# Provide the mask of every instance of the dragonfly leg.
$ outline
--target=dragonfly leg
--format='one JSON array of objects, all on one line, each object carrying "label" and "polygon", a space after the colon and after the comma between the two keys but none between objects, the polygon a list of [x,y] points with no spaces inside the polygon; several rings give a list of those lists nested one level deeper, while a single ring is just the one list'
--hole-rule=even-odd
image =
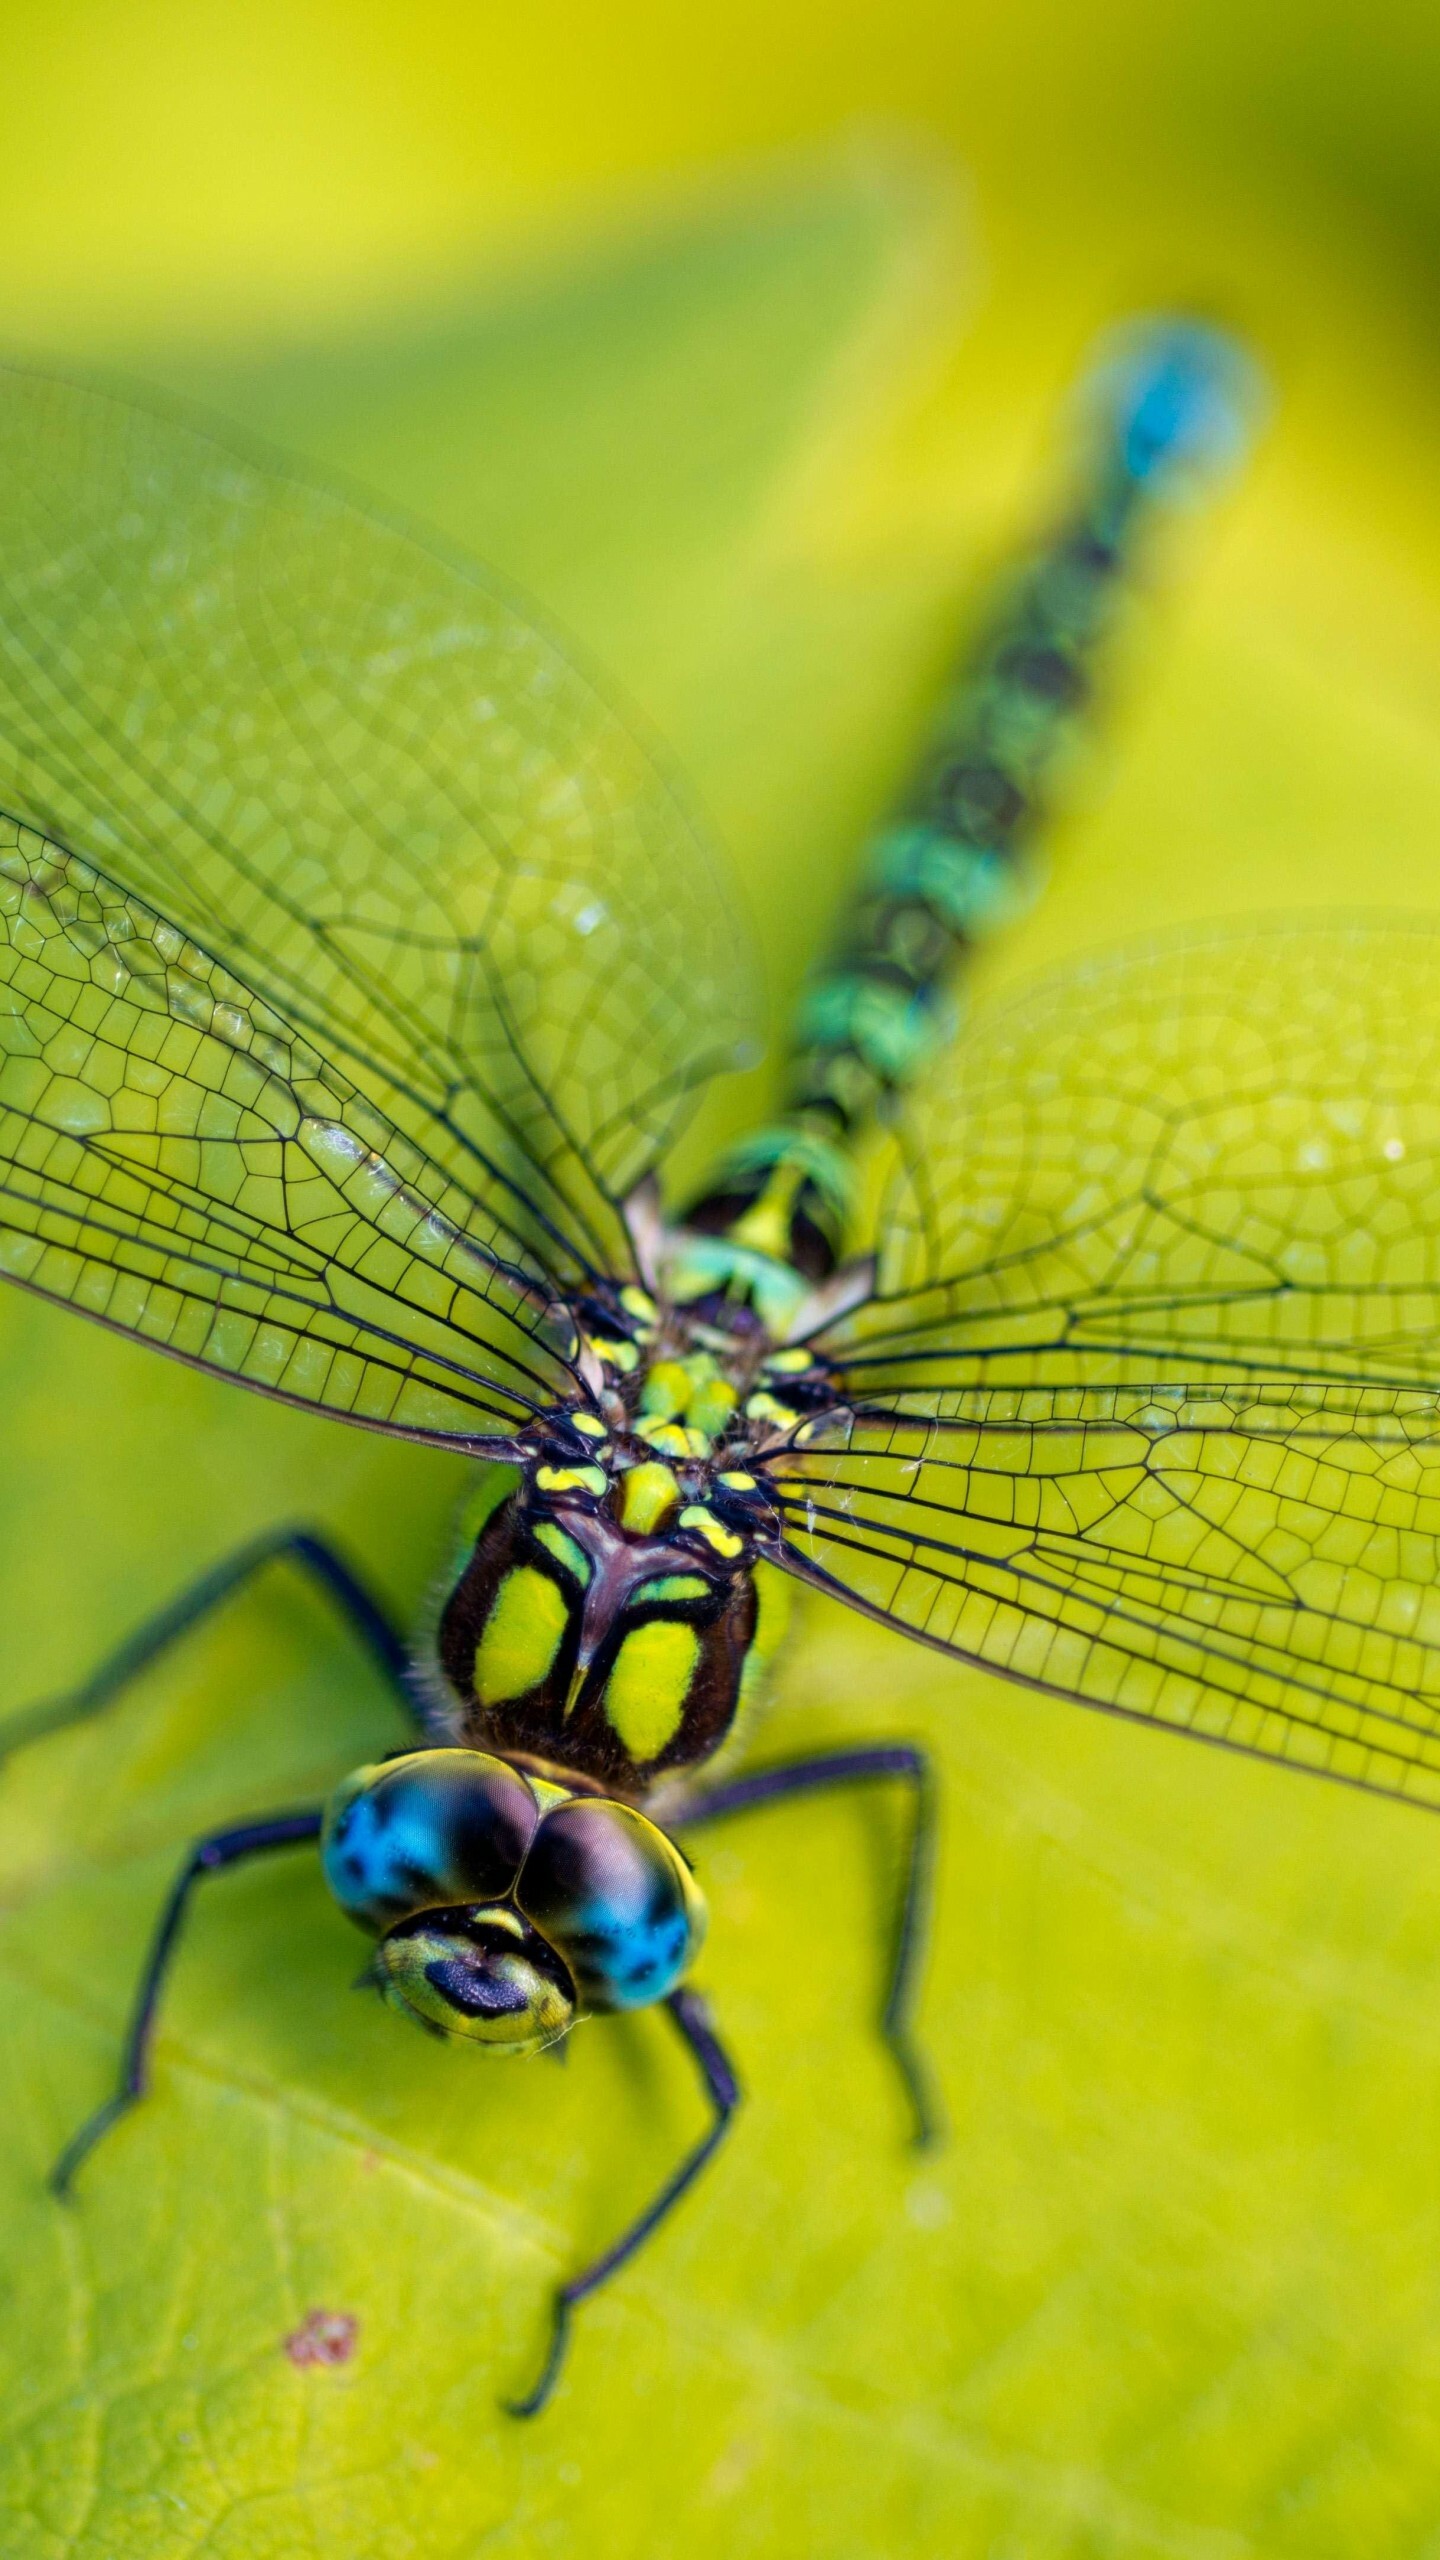
[{"label": "dragonfly leg", "polygon": [[887,1988],[880,2024],[912,2108],[914,2145],[921,2148],[936,2140],[942,2125],[928,2069],[913,2031],[913,2015],[928,1917],[934,1845],[936,1801],[934,1778],[928,1755],[915,1744],[882,1744],[816,1755],[759,1769],[693,1796],[660,1818],[673,1831],[748,1811],[757,1806],[840,1787],[901,1779],[912,1792],[904,1887],[895,1920]]},{"label": "dragonfly leg", "polygon": [[132,2007],[118,2082],[111,2096],[83,2123],[65,2147],[51,2171],[50,2184],[57,2196],[67,2196],[79,2167],[102,2135],[146,2093],[150,2052],[160,1999],[175,1955],[194,1889],[201,1880],[254,1856],[319,1838],[324,1808],[316,1807],[255,1820],[208,1835],[193,1844],[172,1886],[154,1934]]},{"label": "dragonfly leg", "polygon": [[413,1719],[423,1718],[423,1702],[404,1639],[386,1610],[328,1540],[315,1529],[291,1525],[263,1535],[223,1558],[129,1635],[77,1687],[22,1711],[0,1730],[0,1765],[16,1749],[103,1710],[147,1667],[272,1562],[288,1561],[308,1576],[337,1607]]},{"label": "dragonfly leg", "polygon": [[664,2005],[696,2063],[713,2112],[713,2122],[647,2208],[609,2248],[579,2275],[558,2289],[553,2299],[551,2336],[544,2366],[536,2383],[522,2399],[504,2404],[512,2416],[527,2418],[538,2414],[551,2396],[562,2365],[575,2306],[598,2289],[628,2261],[665,2220],[716,2151],[740,2102],[740,2090],[734,2069],[711,2024],[707,2007],[698,1994],[683,1988],[670,1994]]}]

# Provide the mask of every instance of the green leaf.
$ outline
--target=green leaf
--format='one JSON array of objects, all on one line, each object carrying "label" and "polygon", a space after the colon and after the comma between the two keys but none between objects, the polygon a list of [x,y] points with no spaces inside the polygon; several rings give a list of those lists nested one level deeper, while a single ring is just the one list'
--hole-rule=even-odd
[{"label": "green leaf", "polygon": [[[899,1844],[894,1808],[833,1803],[754,1816],[700,1849],[714,1919],[702,1977],[737,2053],[748,2102],[726,2152],[659,2242],[584,2312],[557,2402],[528,2430],[495,2406],[535,2372],[550,2288],[617,2229],[701,2123],[692,2077],[654,2018],[586,2028],[565,2071],[434,2050],[347,1987],[363,1955],[302,1852],[210,1886],[168,2001],[152,2099],[94,2157],[67,2212],[45,2194],[45,2166],[110,2081],[130,1983],[181,1843],[206,1824],[301,1798],[397,1733],[391,1710],[319,1605],[278,1573],[101,1722],[17,1757],[0,1780],[6,2059],[3,2547],[8,2560],[468,2559],[482,2551],[836,2560],[961,2552],[1040,2560],[1342,2560],[1426,2549],[1440,2468],[1435,1964],[1440,1882],[1422,1818],[1092,1717],[947,1666],[833,1611],[808,1611],[778,1681],[763,1748],[913,1732],[937,1749],[946,1793],[939,1905],[922,2019],[951,2115],[948,2147],[917,2162],[872,2026]],[[1068,361],[1131,287],[1136,255],[1052,180],[1022,254],[1001,230],[1001,293],[963,368],[902,433],[876,414],[855,347],[898,298],[904,315],[868,371],[897,390],[919,325],[892,263],[916,216],[841,189],[726,213],[408,345],[379,344],[245,372],[170,368],[222,407],[370,476],[526,578],[631,687],[701,782],[741,860],[779,996],[802,964],[806,929],[896,766],[946,644],[961,578],[1004,540]],[[1181,917],[1366,899],[1433,906],[1440,883],[1440,567],[1429,387],[1378,268],[1335,274],[1326,240],[1204,200],[1205,269],[1255,311],[1280,398],[1254,473],[1220,514],[1185,527],[1124,659],[1097,788],[1062,831],[1049,898],[995,959],[983,1003],[1033,966]],[[58,1688],[208,1560],[275,1519],[319,1516],[411,1607],[441,1568],[460,1469],[248,1401],[16,1298],[1,1302],[8,1462],[0,1487],[9,1700]],[[316,2308],[357,2322],[347,2362],[297,2365],[285,2344]],[[1168,274],[1164,208],[1142,274]]]},{"label": "green leaf", "polygon": [[[585,2031],[567,2070],[482,2067],[407,2032],[373,2000],[348,1996],[366,1947],[330,1905],[309,1852],[206,1885],[165,2009],[152,2098],[90,2162],[68,2207],[43,2184],[59,2144],[110,2083],[137,1962],[184,1843],[214,1824],[325,1795],[338,1773],[402,1736],[375,1675],[292,1572],[276,1567],[96,1721],[17,1753],[0,1779],[1,1975],[11,2112],[5,2155],[4,2542],[7,2553],[394,2551],[465,2554],[531,2496],[563,2513],[577,2489],[555,2443],[575,2440],[576,2412],[526,2431],[499,2408],[537,2369],[553,2285],[638,2209],[704,2120],[690,2065],[655,2017]],[[584,541],[587,573],[554,599],[635,676],[684,644],[698,659],[716,588],[736,579],[782,476],[832,427],[836,366],[889,289],[909,212],[881,191],[841,183],[726,213],[499,311],[459,312],[410,348],[364,347],[206,386],[220,405],[410,498],[511,567],[545,578]],[[205,1564],[277,1521],[319,1519],[413,1612],[444,1565],[463,1468],[259,1404],[9,1292],[0,1303],[8,1457],[3,1502],[9,1704],[62,1688]],[[726,2462],[733,2404],[755,2402],[750,2364],[783,2299],[814,2299],[830,2249],[782,2251],[785,2082],[762,2059],[777,1940],[753,1932],[750,1972],[716,1979],[755,2090],[751,2175],[736,2189],[729,2159],[661,2259],[583,2333],[594,2438],[713,2397],[711,2462]],[[815,2172],[846,2244],[877,2153],[890,2163],[877,2221],[906,2189],[902,2109],[869,2038],[889,1877],[866,1873],[869,1824],[840,1818],[800,1850],[792,1893],[829,1832],[854,1871],[858,1924],[829,1960],[800,1941],[797,1964],[828,1976],[864,2092],[858,2119]],[[718,1931],[752,1899],[748,1848],[730,1842],[713,1860]],[[308,2313],[355,2323],[347,2361],[305,2363]],[[625,2463],[588,2485],[592,2517],[639,2518]],[[748,2280],[710,2281],[737,2221],[755,2229]],[[655,2477],[655,2531],[669,2498]]]}]

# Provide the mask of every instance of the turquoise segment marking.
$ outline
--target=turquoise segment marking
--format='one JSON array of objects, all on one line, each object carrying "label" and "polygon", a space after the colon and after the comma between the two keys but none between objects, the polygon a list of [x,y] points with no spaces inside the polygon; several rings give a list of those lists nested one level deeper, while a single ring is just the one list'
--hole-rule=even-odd
[{"label": "turquoise segment marking", "polygon": [[[829,1276],[843,1253],[851,1179],[848,1150],[866,1122],[884,1111],[954,1036],[962,1014],[957,984],[968,952],[1024,909],[1036,887],[1029,846],[1054,797],[1066,753],[1094,692],[1096,665],[1157,510],[1239,461],[1259,401],[1251,362],[1222,332],[1177,319],[1133,325],[1104,342],[1077,400],[1084,452],[1080,490],[1055,531],[1004,580],[999,604],[958,673],[910,792],[877,835],[830,959],[812,980],[799,1007],[783,1117],[731,1154],[687,1220],[677,1292],[683,1299],[722,1287],[726,1246],[734,1255],[731,1294],[747,1294],[764,1320],[785,1310],[784,1267],[812,1284]],[[758,1252],[773,1266],[761,1280],[744,1263]]]},{"label": "turquoise segment marking", "polygon": [[783,1255],[749,1250],[726,1235],[685,1235],[666,1272],[675,1303],[685,1306],[705,1297],[742,1299],[752,1305],[771,1338],[784,1339],[809,1296],[807,1284]]},{"label": "turquoise segment marking", "polygon": [[1255,362],[1228,334],[1200,321],[1175,320],[1125,325],[1100,350],[1082,396],[1113,428],[1123,474],[1139,485],[1193,471],[1206,480],[1240,465],[1264,396]]},{"label": "turquoise segment marking", "polygon": [[924,904],[957,935],[987,932],[1014,918],[1018,903],[1011,867],[1002,848],[960,841],[940,823],[905,821],[881,834],[871,855],[870,878],[877,889],[899,902]]}]

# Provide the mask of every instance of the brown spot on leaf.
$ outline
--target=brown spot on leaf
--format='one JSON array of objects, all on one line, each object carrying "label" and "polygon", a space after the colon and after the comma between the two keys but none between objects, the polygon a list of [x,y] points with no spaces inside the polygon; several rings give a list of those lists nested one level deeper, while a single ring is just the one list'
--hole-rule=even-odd
[{"label": "brown spot on leaf", "polygon": [[359,2324],[355,2316],[344,2312],[330,2312],[317,2308],[309,2311],[301,2325],[286,2337],[283,2350],[296,2368],[341,2366],[349,2362],[355,2351]]}]

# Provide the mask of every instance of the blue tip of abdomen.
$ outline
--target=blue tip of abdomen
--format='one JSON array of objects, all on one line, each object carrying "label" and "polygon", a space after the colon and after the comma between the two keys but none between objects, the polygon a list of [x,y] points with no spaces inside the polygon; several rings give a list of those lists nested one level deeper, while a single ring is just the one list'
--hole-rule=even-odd
[{"label": "blue tip of abdomen", "polygon": [[1182,318],[1146,318],[1126,323],[1106,337],[1084,390],[1095,431],[1116,447],[1116,458],[1128,479],[1151,488],[1196,477],[1208,479],[1236,466],[1251,441],[1262,403],[1262,379],[1255,361],[1235,338],[1210,324]]}]

